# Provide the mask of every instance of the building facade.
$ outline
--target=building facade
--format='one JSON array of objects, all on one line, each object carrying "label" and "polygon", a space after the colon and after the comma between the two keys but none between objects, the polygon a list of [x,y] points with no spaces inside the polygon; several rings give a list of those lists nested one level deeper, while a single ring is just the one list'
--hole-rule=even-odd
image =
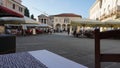
[{"label": "building facade", "polygon": [[62,13],[64,14],[52,15],[49,17],[49,26],[50,24],[53,28],[54,29],[57,31],[66,31],[69,27],[70,29],[70,25],[71,21],[73,21],[81,19],[83,17],[80,15],[75,14],[71,13]]},{"label": "building facade", "polygon": [[49,24],[48,20],[49,22],[49,17],[43,14],[42,14],[38,16],[38,21],[42,24]]},{"label": "building facade", "polygon": [[120,0],[96,0],[95,2],[90,9],[89,14],[90,12],[90,14],[89,18],[92,19],[103,21],[109,20],[113,20],[119,18],[120,18]]},{"label": "building facade", "polygon": [[20,17],[24,16],[24,11],[26,7],[21,4],[22,1],[20,0],[0,0],[0,11],[1,9],[0,13],[2,13],[0,15],[3,16],[15,16]]}]

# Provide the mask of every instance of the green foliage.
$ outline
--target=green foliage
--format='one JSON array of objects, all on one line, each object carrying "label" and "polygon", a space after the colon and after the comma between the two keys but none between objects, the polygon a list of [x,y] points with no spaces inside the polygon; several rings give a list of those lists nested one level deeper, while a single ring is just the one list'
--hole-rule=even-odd
[{"label": "green foliage", "polygon": [[32,19],[34,19],[34,15],[32,13],[31,18]]},{"label": "green foliage", "polygon": [[30,14],[28,8],[25,8],[24,15],[28,17],[30,17]]}]

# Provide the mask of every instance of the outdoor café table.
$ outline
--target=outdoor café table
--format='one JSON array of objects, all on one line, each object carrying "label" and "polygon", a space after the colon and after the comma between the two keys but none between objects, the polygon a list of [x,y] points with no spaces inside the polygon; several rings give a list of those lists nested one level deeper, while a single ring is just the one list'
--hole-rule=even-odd
[{"label": "outdoor caf\u00e9 table", "polygon": [[[15,54],[6,54],[6,55],[0,55],[0,67],[2,67],[3,64],[5,66],[6,63],[6,66],[8,66],[7,68],[88,68],[89,67],[83,66],[84,65],[78,64],[78,63],[74,62],[63,57],[60,56],[56,54],[46,50],[30,51],[29,52],[22,52],[22,53],[18,53],[18,54],[16,53]],[[13,62],[10,62],[10,64],[12,64],[11,67],[9,67],[10,65],[9,65],[9,62],[6,62],[6,61],[10,61],[10,59],[7,59],[10,58],[12,56],[12,58],[14,57],[17,58],[17,55],[18,55],[20,58],[16,60],[15,59],[12,59],[12,61],[16,61],[19,60],[18,62],[14,62],[14,63]],[[23,58],[22,58],[23,60],[20,61],[25,61],[21,63],[24,63],[24,65],[23,65],[20,63],[21,64],[21,67],[19,67],[20,65],[19,65],[20,60],[19,59],[21,59],[22,56],[21,55],[23,55]],[[24,59],[24,55],[28,57]],[[39,60],[41,64],[35,64],[38,63]],[[36,61],[31,60],[32,57],[34,60],[36,60]],[[31,56],[31,58],[29,58],[29,55]],[[10,56],[6,59],[7,56]],[[31,63],[31,65],[28,64]],[[14,66],[14,64],[17,64]],[[15,54],[17,54],[16,56]],[[25,55],[26,53],[27,55]],[[28,62],[27,60],[29,60]],[[25,62],[27,62],[26,64]],[[13,65],[14,67],[12,67]],[[3,68],[5,68],[4,66]],[[28,54],[30,54],[28,55]],[[4,62],[5,61],[5,63]],[[34,66],[35,65],[35,67]],[[22,66],[24,66],[22,67]],[[15,56],[14,55],[15,55]],[[20,56],[21,56],[21,57]],[[32,62],[32,63],[31,62]],[[34,62],[34,63],[33,62]],[[33,65],[32,65],[33,64]],[[18,65],[18,66],[17,66]],[[27,66],[28,65],[28,66]],[[40,67],[39,67],[40,66]]]}]

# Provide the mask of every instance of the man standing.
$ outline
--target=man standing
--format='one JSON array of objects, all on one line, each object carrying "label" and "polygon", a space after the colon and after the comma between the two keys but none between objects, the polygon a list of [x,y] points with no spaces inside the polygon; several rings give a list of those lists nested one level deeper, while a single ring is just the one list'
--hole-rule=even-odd
[{"label": "man standing", "polygon": [[67,29],[68,34],[68,36],[70,32],[70,28]]}]

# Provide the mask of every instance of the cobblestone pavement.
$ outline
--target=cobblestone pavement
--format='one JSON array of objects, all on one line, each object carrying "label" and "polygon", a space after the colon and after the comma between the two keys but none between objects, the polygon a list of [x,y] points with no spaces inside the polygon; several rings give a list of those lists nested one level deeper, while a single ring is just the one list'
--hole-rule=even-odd
[{"label": "cobblestone pavement", "polygon": [[[67,34],[63,33],[57,33],[53,34],[44,34],[32,36],[27,36],[17,37],[16,42],[17,48],[17,52],[30,51],[36,50],[40,50],[45,49],[60,55],[64,57],[74,61],[78,63],[82,64],[90,68],[94,68],[94,39],[84,38],[76,38],[71,35],[68,36]],[[104,53],[110,53],[108,52],[116,53],[120,53],[120,40],[113,40],[109,39],[111,40],[102,40],[101,46],[102,44],[102,48],[101,52]],[[120,68],[120,64],[116,63],[102,63],[102,68]]]}]

